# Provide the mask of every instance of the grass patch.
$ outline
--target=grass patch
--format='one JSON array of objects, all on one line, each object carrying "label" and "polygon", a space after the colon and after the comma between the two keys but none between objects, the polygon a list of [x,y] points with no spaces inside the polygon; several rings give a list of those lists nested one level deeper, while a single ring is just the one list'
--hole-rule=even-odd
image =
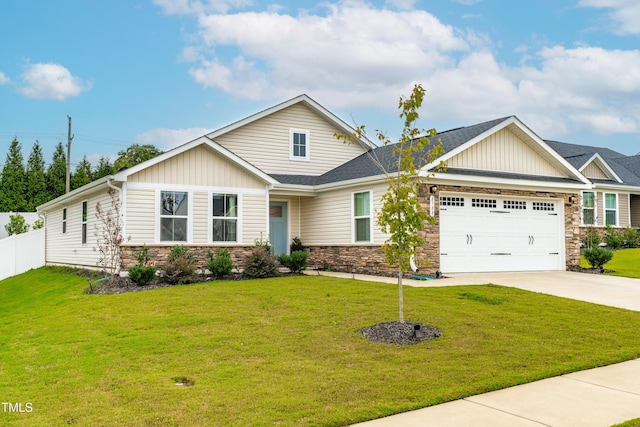
[{"label": "grass patch", "polygon": [[611,426],[614,427],[640,427],[640,418],[638,418],[619,424],[614,425],[616,426]]},{"label": "grass patch", "polygon": [[[606,275],[619,276],[633,278],[640,278],[640,248],[633,248],[631,249],[623,249],[615,251],[613,259],[608,263],[604,265],[604,268],[608,270],[614,270]],[[581,257],[580,266],[586,268],[591,268],[582,255]]]},{"label": "grass patch", "polygon": [[214,282],[119,295],[85,295],[82,291],[86,286],[86,279],[43,268],[0,282],[0,350],[1,395],[4,402],[31,402],[32,413],[0,413],[1,423],[20,426],[76,424],[80,425],[339,426],[431,405],[539,379],[640,357],[640,313],[584,303],[500,286],[479,286],[428,288],[405,288],[405,318],[441,328],[442,338],[408,347],[370,343],[355,330],[397,317],[397,286],[321,276],[307,276],[233,282]]}]

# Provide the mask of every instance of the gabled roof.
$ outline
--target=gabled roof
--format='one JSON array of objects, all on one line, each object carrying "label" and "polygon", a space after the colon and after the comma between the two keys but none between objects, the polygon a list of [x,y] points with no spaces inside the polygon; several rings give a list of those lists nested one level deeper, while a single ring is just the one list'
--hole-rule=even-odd
[{"label": "gabled roof", "polygon": [[272,177],[235,154],[208,138],[203,136],[188,142],[151,159],[129,168],[117,172],[114,176],[115,181],[127,181],[128,177],[140,171],[162,162],[170,158],[201,145],[205,145],[225,158],[251,173],[263,181],[268,184],[275,184],[276,182]]},{"label": "gabled roof", "polygon": [[611,181],[591,179],[593,183],[603,184],[607,183],[614,185],[640,186],[640,156],[626,156],[608,148],[566,143],[548,140],[545,142],[561,155],[569,162],[576,167],[582,170],[592,161],[597,161],[596,163],[603,171],[611,173]]},{"label": "gabled roof", "polygon": [[596,152],[583,166],[578,169],[582,172],[591,164],[594,164],[606,175],[611,179],[621,183],[622,181],[617,175],[606,161]]},{"label": "gabled roof", "polygon": [[[252,115],[216,130],[206,135],[209,138],[213,140],[217,137],[232,131],[282,110],[297,104],[302,103],[333,124],[345,134],[350,135],[354,132],[354,129],[338,117],[311,98],[307,94],[303,94],[289,100],[268,108]],[[363,146],[370,148],[374,148],[375,144],[365,138],[360,140]]]},{"label": "gabled roof", "polygon": [[526,144],[538,155],[547,161],[556,168],[566,175],[567,179],[578,181],[588,185],[589,182],[573,165],[568,162],[515,116],[511,116],[494,120],[466,128],[455,129],[462,138],[455,138],[445,143],[444,137],[442,140],[445,153],[427,165],[423,167],[421,173],[426,174],[433,172],[440,162],[445,162],[460,153],[479,143],[491,135],[503,129],[507,129],[519,138],[522,142]]}]

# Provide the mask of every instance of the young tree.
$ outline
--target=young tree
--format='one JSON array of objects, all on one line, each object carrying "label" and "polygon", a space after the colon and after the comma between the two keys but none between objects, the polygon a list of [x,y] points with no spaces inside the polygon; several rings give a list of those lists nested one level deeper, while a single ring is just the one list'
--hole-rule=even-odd
[{"label": "young tree", "polygon": [[92,167],[86,156],[83,157],[76,167],[75,171],[71,177],[71,190],[74,190],[92,182]]},{"label": "young tree", "polygon": [[93,180],[96,180],[106,176],[112,175],[114,173],[114,169],[113,165],[107,157],[101,156],[99,160],[98,164],[93,174]]},{"label": "young tree", "polygon": [[21,145],[15,137],[10,146],[2,172],[0,182],[0,211],[5,212],[20,212],[26,210],[25,186],[25,172]]},{"label": "young tree", "polygon": [[50,196],[47,192],[45,176],[45,165],[40,144],[37,140],[33,146],[31,153],[27,162],[26,173],[26,211],[35,211],[36,207],[50,200]]},{"label": "young tree", "polygon": [[[419,233],[424,230],[426,222],[433,223],[435,219],[426,213],[420,203],[420,187],[429,178],[419,176],[420,169],[444,152],[440,143],[428,149],[430,142],[429,138],[436,135],[435,129],[425,130],[415,126],[426,91],[419,85],[415,85],[410,96],[400,98],[398,108],[404,123],[403,130],[398,142],[394,143],[379,131],[376,131],[377,140],[390,149],[393,158],[389,161],[378,157],[375,150],[369,152],[371,158],[385,175],[388,186],[387,192],[382,197],[382,206],[377,216],[377,222],[381,230],[390,235],[383,246],[387,263],[398,266],[399,316],[399,320],[404,323],[404,310],[402,281],[403,275],[410,267],[411,258],[416,255],[416,249],[425,243],[425,239]],[[339,139],[349,143],[366,138],[365,126],[359,126],[353,135],[336,135]],[[441,164],[438,169],[444,169],[445,165]]]},{"label": "young tree", "polygon": [[48,168],[46,174],[46,178],[47,190],[51,199],[57,198],[65,193],[66,189],[66,155],[62,144],[60,141],[56,146],[51,163]]},{"label": "young tree", "polygon": [[111,285],[115,284],[115,276],[120,273],[121,259],[121,254],[120,245],[124,242],[122,216],[121,212],[122,204],[117,192],[113,189],[109,189],[108,194],[110,198],[110,206],[105,207],[99,202],[96,203],[96,218],[99,222],[94,225],[95,229],[94,231],[97,246],[93,249],[99,253],[99,258],[97,265],[102,268],[102,271],[109,275],[109,281]]},{"label": "young tree", "polygon": [[140,145],[138,144],[133,144],[125,150],[118,152],[118,157],[114,163],[114,169],[117,171],[125,167],[129,168],[157,156],[158,155],[164,153],[153,145],[149,144]]}]

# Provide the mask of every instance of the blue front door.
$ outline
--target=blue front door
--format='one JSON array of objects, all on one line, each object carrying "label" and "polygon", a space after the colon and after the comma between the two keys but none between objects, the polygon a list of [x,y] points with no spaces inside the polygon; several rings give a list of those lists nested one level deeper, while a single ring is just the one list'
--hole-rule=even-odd
[{"label": "blue front door", "polygon": [[276,255],[288,253],[288,238],[287,215],[287,202],[270,202],[269,207],[269,240]]}]

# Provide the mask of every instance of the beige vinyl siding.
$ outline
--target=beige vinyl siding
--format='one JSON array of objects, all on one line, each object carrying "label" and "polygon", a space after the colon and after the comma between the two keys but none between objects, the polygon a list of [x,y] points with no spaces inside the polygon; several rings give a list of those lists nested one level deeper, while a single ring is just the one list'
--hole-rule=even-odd
[{"label": "beige vinyl siding", "polygon": [[382,245],[388,236],[380,231],[376,220],[377,214],[380,209],[380,199],[388,187],[384,184],[341,189],[321,193],[315,198],[302,198],[301,230],[302,228],[301,238],[304,245],[312,245],[352,244],[353,240],[352,201],[354,192],[372,191],[373,209],[371,219],[373,226],[373,243]]},{"label": "beige vinyl siding", "polygon": [[531,175],[561,177],[565,176],[529,146],[507,129],[502,129],[446,161],[449,168],[457,168],[496,171]]},{"label": "beige vinyl siding", "polygon": [[631,201],[630,206],[631,210],[630,215],[631,222],[631,226],[636,227],[640,227],[640,195],[631,195]]},{"label": "beige vinyl siding", "polygon": [[630,225],[629,200],[629,193],[618,193],[618,215],[619,223],[618,225],[622,227],[626,227]]},{"label": "beige vinyl siding", "polygon": [[211,209],[209,201],[209,192],[195,191],[193,194],[193,212],[189,214],[192,221],[192,240],[193,244],[207,244],[211,239],[209,235],[210,230],[209,223],[211,216],[210,209]]},{"label": "beige vinyl siding", "polygon": [[229,187],[237,187],[257,189],[264,189],[264,183],[253,175],[243,170],[237,165],[206,146],[201,145],[143,170],[128,177],[129,182],[149,183],[179,185]]},{"label": "beige vinyl siding", "polygon": [[[94,250],[97,246],[96,227],[102,228],[96,216],[96,203],[100,202],[104,210],[112,209],[111,200],[106,189],[90,193],[81,198],[74,199],[65,204],[48,211],[46,217],[47,224],[45,260],[48,264],[64,264],[96,268],[100,256],[98,251]],[[82,236],[82,203],[87,200],[87,242],[84,246],[81,242]],[[67,210],[67,232],[62,234],[62,211],[65,206]]]},{"label": "beige vinyl siding", "polygon": [[127,201],[125,211],[126,224],[125,225],[125,231],[128,238],[130,237],[129,243],[136,245],[151,244],[155,242],[156,204],[155,190],[151,189],[132,189],[126,188],[126,197]]},{"label": "beige vinyl siding", "polygon": [[590,163],[590,164],[585,167],[582,171],[583,175],[589,178],[603,179],[607,179],[609,178],[602,170],[598,165],[593,162]]},{"label": "beige vinyl siding", "polygon": [[604,193],[600,192],[596,192],[595,194],[596,200],[596,220],[595,225],[598,226],[604,226],[605,222],[604,203]]},{"label": "beige vinyl siding", "polygon": [[266,195],[244,194],[242,197],[242,244],[252,244],[261,239],[266,240],[268,236],[267,207],[267,199]]},{"label": "beige vinyl siding", "polygon": [[[304,105],[296,104],[232,131],[216,138],[215,141],[260,169],[267,173],[319,175],[330,170],[363,153],[364,149],[356,145],[346,145],[336,139],[333,134],[339,130],[329,122]],[[290,153],[289,132],[291,128],[310,131],[309,141],[310,161],[290,160]]]}]

